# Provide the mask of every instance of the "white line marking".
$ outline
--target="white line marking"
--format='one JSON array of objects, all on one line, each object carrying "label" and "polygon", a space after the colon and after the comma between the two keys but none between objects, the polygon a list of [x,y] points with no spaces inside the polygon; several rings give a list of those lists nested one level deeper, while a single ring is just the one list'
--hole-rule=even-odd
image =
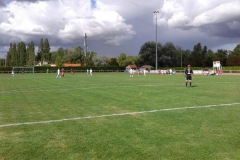
[{"label": "white line marking", "polygon": [[60,122],[67,121],[81,120],[86,119],[93,119],[106,117],[123,116],[128,115],[132,115],[148,113],[160,112],[167,111],[179,110],[192,109],[208,108],[213,107],[220,107],[227,106],[240,105],[240,102],[236,102],[238,103],[222,104],[209,105],[203,106],[196,106],[188,107],[174,108],[170,108],[155,110],[144,111],[134,112],[130,112],[114,114],[103,115],[95,116],[89,116],[81,117],[71,118],[55,120],[42,121],[34,122],[24,122],[20,123],[4,124],[0,125],[0,128],[14,126],[28,125],[37,124],[44,124]]}]

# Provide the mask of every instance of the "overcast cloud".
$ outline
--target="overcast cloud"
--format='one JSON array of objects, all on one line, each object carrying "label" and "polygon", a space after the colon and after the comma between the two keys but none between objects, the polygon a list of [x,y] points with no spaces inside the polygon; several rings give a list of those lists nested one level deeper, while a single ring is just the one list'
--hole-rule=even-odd
[{"label": "overcast cloud", "polygon": [[137,55],[142,45],[148,41],[155,41],[155,17],[152,11],[159,10],[158,19],[158,41],[161,43],[171,42],[185,49],[192,49],[194,45],[199,42],[203,45],[207,45],[209,49],[233,49],[239,43],[240,37],[240,0],[153,0],[149,1],[137,0],[123,0],[119,1],[107,0],[10,0],[0,0],[0,57],[5,57],[9,47],[9,43],[23,41],[27,43],[34,41],[37,50],[40,38],[48,38],[52,49],[55,50],[61,47],[83,46],[84,34],[87,33],[88,50],[97,52],[100,55],[117,56],[123,52],[129,55]]}]

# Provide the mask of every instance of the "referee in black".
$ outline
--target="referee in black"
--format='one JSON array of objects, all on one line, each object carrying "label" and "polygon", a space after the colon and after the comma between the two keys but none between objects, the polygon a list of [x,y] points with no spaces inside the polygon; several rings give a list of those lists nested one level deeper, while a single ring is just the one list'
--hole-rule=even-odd
[{"label": "referee in black", "polygon": [[193,71],[191,67],[191,65],[188,65],[186,69],[185,70],[186,83],[186,87],[188,87],[188,81],[189,83],[190,88],[192,85],[192,81]]}]

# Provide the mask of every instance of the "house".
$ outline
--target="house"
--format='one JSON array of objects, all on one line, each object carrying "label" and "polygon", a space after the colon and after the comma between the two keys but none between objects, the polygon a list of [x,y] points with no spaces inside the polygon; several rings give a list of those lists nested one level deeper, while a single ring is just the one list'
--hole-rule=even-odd
[{"label": "house", "polygon": [[136,70],[137,68],[137,67],[134,63],[133,65],[128,65],[126,68],[126,70],[130,71],[128,70],[132,69]]},{"label": "house", "polygon": [[44,62],[39,61],[36,65],[37,66],[41,66],[48,65],[48,62],[46,61],[42,61]]},{"label": "house", "polygon": [[[83,65],[79,64],[73,64],[69,63],[65,63],[64,62],[63,67],[81,67]],[[51,67],[56,67],[56,64],[50,64]]]},{"label": "house", "polygon": [[66,67],[80,67],[82,65],[80,64],[76,64],[68,63],[64,63],[63,66]]},{"label": "house", "polygon": [[141,70],[145,70],[149,71],[153,68],[155,67],[148,65],[143,65],[145,66],[141,66],[140,69]]}]

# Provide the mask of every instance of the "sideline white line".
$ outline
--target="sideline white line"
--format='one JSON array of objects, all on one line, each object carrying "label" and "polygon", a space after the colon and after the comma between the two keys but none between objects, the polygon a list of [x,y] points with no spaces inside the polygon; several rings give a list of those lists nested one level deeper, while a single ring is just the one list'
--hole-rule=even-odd
[{"label": "sideline white line", "polygon": [[180,110],[191,109],[207,108],[214,107],[220,107],[227,106],[240,105],[240,102],[236,102],[238,103],[222,104],[209,105],[203,106],[195,106],[189,107],[173,108],[169,108],[157,110],[142,111],[136,112],[130,112],[115,114],[102,115],[96,116],[87,116],[83,117],[71,118],[55,120],[42,121],[36,122],[24,122],[20,123],[4,124],[0,125],[0,128],[14,126],[28,125],[35,124],[44,124],[60,122],[66,121],[70,121],[86,119],[93,119],[107,117],[121,116],[130,115],[142,114],[146,113],[150,113],[166,111]]}]

